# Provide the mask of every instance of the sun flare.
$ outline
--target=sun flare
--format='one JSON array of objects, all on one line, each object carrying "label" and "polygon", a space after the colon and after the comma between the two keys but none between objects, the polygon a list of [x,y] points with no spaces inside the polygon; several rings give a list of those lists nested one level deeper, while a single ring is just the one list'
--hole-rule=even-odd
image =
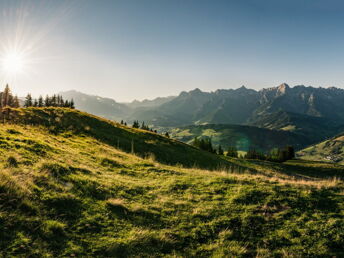
[{"label": "sun flare", "polygon": [[19,74],[23,72],[25,65],[25,59],[23,54],[18,51],[14,50],[12,50],[5,53],[1,61],[2,68],[3,70],[6,74],[11,76]]}]

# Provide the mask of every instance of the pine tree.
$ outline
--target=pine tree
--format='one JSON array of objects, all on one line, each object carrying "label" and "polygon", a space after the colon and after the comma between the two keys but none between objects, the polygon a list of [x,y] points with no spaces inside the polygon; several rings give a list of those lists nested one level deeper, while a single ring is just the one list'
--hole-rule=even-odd
[{"label": "pine tree", "polygon": [[11,105],[15,108],[18,108],[20,106],[18,97],[16,95],[13,100],[13,105]]},{"label": "pine tree", "polygon": [[6,85],[2,95],[2,107],[10,106],[11,102],[10,104],[10,100],[11,92],[9,87],[7,83]]},{"label": "pine tree", "polygon": [[58,95],[57,96],[57,106],[59,107],[63,107],[63,103],[64,104],[62,96]]},{"label": "pine tree", "polygon": [[41,96],[39,96],[38,103],[38,107],[43,107],[44,105],[43,97]]},{"label": "pine tree", "polygon": [[38,100],[36,98],[33,103],[34,108],[35,107],[38,107]]},{"label": "pine tree", "polygon": [[75,100],[71,99],[70,104],[70,108],[73,109],[75,108],[74,101]]},{"label": "pine tree", "polygon": [[31,94],[30,93],[28,94],[27,95],[24,103],[24,107],[31,107],[33,105],[32,98]]},{"label": "pine tree", "polygon": [[48,95],[46,95],[44,102],[44,106],[47,107],[51,106],[50,105],[50,99]]},{"label": "pine tree", "polygon": [[51,106],[56,107],[57,105],[57,96],[54,94],[51,99]]},{"label": "pine tree", "polygon": [[221,145],[219,145],[218,150],[218,155],[223,155],[224,153],[223,149],[222,149]]},{"label": "pine tree", "polygon": [[135,128],[139,128],[140,127],[138,119],[137,121],[136,119],[133,123],[132,127]]},{"label": "pine tree", "polygon": [[231,157],[237,158],[238,156],[238,152],[235,146],[229,146],[227,151],[226,156]]},{"label": "pine tree", "polygon": [[288,160],[296,158],[295,157],[295,152],[293,146],[286,146],[286,148],[287,156]]}]

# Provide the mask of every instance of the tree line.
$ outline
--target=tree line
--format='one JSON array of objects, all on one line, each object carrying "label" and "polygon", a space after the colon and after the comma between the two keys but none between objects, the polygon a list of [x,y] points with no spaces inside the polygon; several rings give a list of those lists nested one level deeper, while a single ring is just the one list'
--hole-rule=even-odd
[{"label": "tree line", "polygon": [[[74,109],[75,107],[73,99],[69,100],[64,100],[62,96],[61,95],[57,95],[55,94],[51,96],[47,95],[44,99],[41,95],[38,99],[33,99],[30,93],[26,96],[24,103],[24,107],[65,107]],[[0,92],[0,109],[7,107],[11,107],[16,108],[20,107],[20,105],[19,98],[15,95],[13,95],[10,88],[8,84],[4,88],[3,92]]]},{"label": "tree line", "polygon": [[51,96],[48,95],[43,99],[42,95],[41,97],[40,95],[38,99],[33,99],[30,93],[26,96],[24,103],[24,107],[63,107],[75,109],[74,101],[73,99],[69,100],[64,100],[62,96],[61,95],[57,95],[55,94]]},{"label": "tree line", "polygon": [[[132,128],[140,129],[156,133],[158,133],[158,131],[149,127],[149,126],[143,121],[140,126],[140,122],[137,120],[135,120],[132,125]],[[126,122],[123,120],[121,120],[121,124],[127,126],[127,122]],[[165,132],[164,136],[168,138],[170,137],[169,133],[167,132]]]},{"label": "tree line", "polygon": [[10,107],[17,108],[20,106],[18,97],[13,95],[8,85],[6,85],[4,90],[2,91],[4,92],[0,92],[0,107],[1,109],[6,107]]},{"label": "tree line", "polygon": [[271,161],[276,162],[283,162],[295,158],[295,151],[293,146],[286,146],[282,148],[276,148],[272,150],[266,154],[255,149],[249,149],[247,153],[243,156],[239,156],[237,148],[234,146],[229,146],[226,153],[224,151],[221,145],[218,146],[218,148],[213,147],[212,142],[210,138],[201,138],[195,137],[192,145],[197,148],[213,153],[220,155],[224,155],[228,157],[240,158],[249,159],[255,159]]}]

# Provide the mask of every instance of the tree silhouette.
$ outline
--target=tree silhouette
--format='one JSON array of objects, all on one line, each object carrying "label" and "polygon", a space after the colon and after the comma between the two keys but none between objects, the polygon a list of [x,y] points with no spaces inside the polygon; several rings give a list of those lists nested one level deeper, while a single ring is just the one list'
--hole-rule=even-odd
[{"label": "tree silhouette", "polygon": [[31,93],[27,94],[26,99],[25,97],[24,107],[29,107],[33,106],[33,102],[31,94],[29,94]]}]

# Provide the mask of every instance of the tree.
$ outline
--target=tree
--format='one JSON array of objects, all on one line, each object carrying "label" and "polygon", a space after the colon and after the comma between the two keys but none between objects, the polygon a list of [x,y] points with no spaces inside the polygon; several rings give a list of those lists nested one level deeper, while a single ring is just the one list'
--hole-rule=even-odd
[{"label": "tree", "polygon": [[224,155],[224,152],[221,146],[222,145],[219,145],[218,150],[218,155]]},{"label": "tree", "polygon": [[230,157],[234,157],[236,158],[238,157],[238,153],[236,147],[234,146],[229,146],[227,151],[226,156]]},{"label": "tree", "polygon": [[170,136],[168,132],[166,132],[165,135],[165,137],[170,138]]},{"label": "tree", "polygon": [[20,106],[18,97],[16,95],[13,100],[13,104],[11,105],[15,108],[18,108]]},{"label": "tree", "polygon": [[204,138],[198,139],[198,137],[195,137],[193,142],[192,145],[198,148],[212,153],[216,153],[216,150],[213,148],[212,143],[210,138],[202,139]]},{"label": "tree", "polygon": [[10,101],[11,103],[11,92],[8,84],[6,84],[5,88],[2,95],[2,107],[10,106],[11,105]]},{"label": "tree", "polygon": [[72,99],[71,98],[70,104],[70,108],[73,109],[75,108],[74,100]]},{"label": "tree", "polygon": [[286,146],[286,148],[287,156],[288,160],[296,158],[295,157],[295,151],[293,147],[294,146]]},{"label": "tree", "polygon": [[51,104],[50,102],[51,106],[56,107],[57,105],[57,96],[54,94],[51,98]]},{"label": "tree", "polygon": [[25,99],[24,106],[27,107],[31,107],[33,104],[32,97],[30,93],[28,94],[27,95]]},{"label": "tree", "polygon": [[138,119],[137,121],[136,119],[133,123],[132,127],[135,128],[139,128],[140,127]]},{"label": "tree", "polygon": [[50,99],[48,95],[46,95],[44,102],[44,106],[47,107],[51,106],[50,105]]},{"label": "tree", "polygon": [[44,105],[43,97],[41,96],[39,96],[38,101],[38,107],[43,107]]},{"label": "tree", "polygon": [[253,148],[254,149],[249,149],[245,156],[246,159],[256,159],[265,160],[266,158],[266,156],[262,153]]}]

